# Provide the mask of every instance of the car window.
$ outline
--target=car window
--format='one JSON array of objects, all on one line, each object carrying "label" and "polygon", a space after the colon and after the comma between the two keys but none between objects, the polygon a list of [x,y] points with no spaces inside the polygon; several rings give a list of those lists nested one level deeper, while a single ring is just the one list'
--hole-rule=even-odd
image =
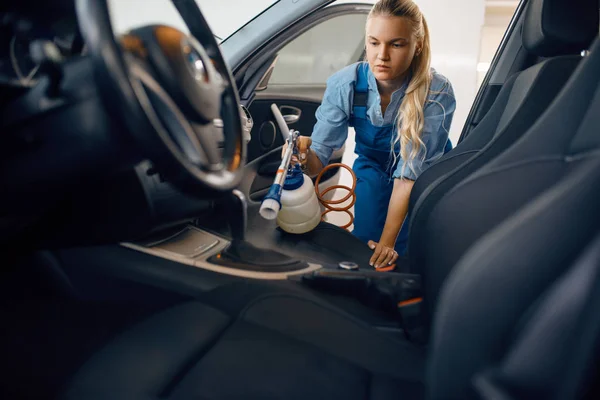
[{"label": "car window", "polygon": [[319,24],[308,30],[288,44],[278,53],[279,57],[268,85],[287,84],[324,84],[328,77],[345,66],[353,63],[361,59],[364,47],[364,30],[356,27],[364,27],[367,18],[367,14],[353,14],[334,17]]},{"label": "car window", "polygon": [[196,0],[213,33],[220,39],[225,39],[266,9],[279,1],[271,0],[253,0],[249,1],[231,0]]}]

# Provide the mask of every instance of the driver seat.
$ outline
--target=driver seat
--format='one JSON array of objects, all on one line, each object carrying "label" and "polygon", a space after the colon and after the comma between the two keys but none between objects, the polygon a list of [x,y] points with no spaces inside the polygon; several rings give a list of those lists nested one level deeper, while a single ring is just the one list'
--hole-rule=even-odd
[{"label": "driver seat", "polygon": [[[593,150],[600,144],[597,133],[600,113],[600,94],[597,74],[600,57],[598,41],[590,57],[586,58],[563,93],[583,92],[594,95],[582,97],[581,124],[572,125],[570,119],[546,114],[538,126],[552,122],[554,129],[571,130],[581,158],[549,189],[481,239],[450,273],[436,307],[431,346],[427,355],[425,349],[368,326],[289,282],[275,283],[245,282],[219,288],[194,301],[178,304],[141,321],[113,339],[85,363],[72,380],[65,394],[66,399],[97,398],[193,398],[328,399],[333,397],[351,399],[513,397],[572,398],[581,387],[590,359],[579,357],[597,346],[599,337],[593,326],[582,325],[581,315],[589,298],[599,289],[598,241],[594,241],[600,230],[600,213],[596,200],[600,193],[600,155]],[[590,347],[585,349],[571,336],[576,328],[590,335]]]}]

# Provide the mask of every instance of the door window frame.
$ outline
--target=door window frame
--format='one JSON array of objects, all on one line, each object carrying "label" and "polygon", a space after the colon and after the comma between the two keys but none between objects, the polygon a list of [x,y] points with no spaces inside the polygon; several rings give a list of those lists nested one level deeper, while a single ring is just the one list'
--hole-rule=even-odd
[{"label": "door window frame", "polygon": [[[355,14],[368,14],[372,6],[364,3],[343,3],[345,4],[333,5],[322,8],[306,16],[293,24],[264,44],[261,49],[255,52],[244,62],[239,67],[235,72],[235,79],[238,84],[240,89],[240,93],[248,93],[256,88],[248,86],[256,86],[259,82],[268,85],[268,82],[263,82],[267,69],[273,64],[275,55],[286,45],[310,29],[326,20],[336,16]],[[260,73],[259,79],[254,75]],[[253,99],[249,98],[244,101],[250,101]],[[269,64],[265,67],[265,63]]]},{"label": "door window frame", "polygon": [[474,127],[472,125],[483,101],[487,90],[491,85],[503,85],[511,74],[521,69],[522,65],[514,64],[522,50],[521,29],[528,0],[521,0],[518,5],[503,37],[496,51],[489,68],[478,90],[462,129],[458,142],[459,143],[465,138]]}]

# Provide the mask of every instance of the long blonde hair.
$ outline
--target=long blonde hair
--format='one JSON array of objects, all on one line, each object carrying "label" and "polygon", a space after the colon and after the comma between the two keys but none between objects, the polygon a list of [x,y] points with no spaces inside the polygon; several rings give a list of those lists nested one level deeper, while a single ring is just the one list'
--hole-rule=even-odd
[{"label": "long blonde hair", "polygon": [[415,54],[410,67],[411,79],[406,89],[405,96],[400,106],[396,121],[397,133],[392,142],[392,152],[395,164],[396,159],[395,146],[400,142],[400,155],[413,172],[412,162],[421,155],[424,159],[426,151],[425,145],[421,137],[424,125],[424,107],[429,91],[432,79],[430,67],[431,61],[430,36],[426,21],[419,7],[411,0],[379,0],[370,11],[368,18],[375,16],[386,16],[405,17],[411,21],[415,38],[422,43],[421,51]]}]

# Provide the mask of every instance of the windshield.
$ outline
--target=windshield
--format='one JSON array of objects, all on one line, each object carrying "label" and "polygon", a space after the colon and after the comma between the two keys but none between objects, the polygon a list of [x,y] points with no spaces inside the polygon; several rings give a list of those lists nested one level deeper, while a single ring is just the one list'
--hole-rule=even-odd
[{"label": "windshield", "polygon": [[[163,24],[172,26],[184,32],[190,33],[171,1],[167,0],[109,0],[111,19],[115,33],[119,35],[137,27],[152,24]],[[219,42],[228,37],[267,8],[279,0],[255,0],[242,2],[238,0],[196,0],[213,33]]]},{"label": "windshield", "polygon": [[214,35],[224,40],[271,5],[277,2],[277,0],[256,0],[240,2],[239,0],[221,0],[217,1],[211,0],[196,0]]}]

